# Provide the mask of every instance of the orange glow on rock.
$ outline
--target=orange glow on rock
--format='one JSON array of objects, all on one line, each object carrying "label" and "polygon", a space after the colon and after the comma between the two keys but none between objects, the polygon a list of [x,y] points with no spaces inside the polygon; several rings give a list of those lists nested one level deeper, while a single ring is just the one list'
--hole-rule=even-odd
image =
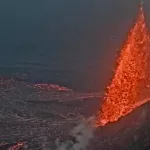
[{"label": "orange glow on rock", "polygon": [[113,122],[128,114],[137,107],[147,102],[149,100],[144,98],[145,100],[142,101],[143,95],[142,91],[147,88],[148,85],[147,85],[149,77],[148,68],[149,58],[150,60],[149,53],[149,45],[150,39],[148,31],[146,25],[144,15],[143,8],[141,5],[140,10],[137,19],[134,25],[131,29],[129,33],[126,41],[121,51],[117,61],[117,67],[113,78],[111,83],[107,88],[107,90],[104,99],[104,103],[102,106],[101,110],[99,112],[97,122],[97,126],[102,126],[110,122]]}]

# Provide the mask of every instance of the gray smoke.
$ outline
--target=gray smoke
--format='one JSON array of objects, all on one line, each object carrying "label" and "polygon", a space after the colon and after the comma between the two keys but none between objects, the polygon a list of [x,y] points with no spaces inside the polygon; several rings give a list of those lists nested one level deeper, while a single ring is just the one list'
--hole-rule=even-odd
[{"label": "gray smoke", "polygon": [[94,127],[93,125],[94,121],[94,117],[92,117],[87,120],[82,121],[82,122],[71,131],[72,140],[69,140],[63,143],[59,143],[61,142],[58,140],[56,141],[57,149],[58,150],[86,150],[86,149],[94,135],[93,136]]}]

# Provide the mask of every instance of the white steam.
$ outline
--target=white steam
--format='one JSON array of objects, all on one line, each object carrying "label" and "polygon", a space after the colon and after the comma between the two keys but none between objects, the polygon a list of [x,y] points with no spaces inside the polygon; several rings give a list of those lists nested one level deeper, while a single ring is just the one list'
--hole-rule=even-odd
[{"label": "white steam", "polygon": [[94,126],[93,125],[94,121],[94,117],[92,117],[87,120],[82,121],[82,122],[71,131],[72,140],[69,140],[63,143],[62,142],[61,144],[59,140],[56,141],[57,149],[58,150],[86,150],[87,146],[89,145],[90,141],[93,137]]}]

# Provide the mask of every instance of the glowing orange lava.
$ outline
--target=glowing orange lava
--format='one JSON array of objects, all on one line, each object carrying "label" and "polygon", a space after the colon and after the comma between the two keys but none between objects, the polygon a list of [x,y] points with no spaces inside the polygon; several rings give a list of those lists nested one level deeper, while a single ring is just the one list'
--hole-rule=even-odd
[{"label": "glowing orange lava", "polygon": [[[127,40],[123,47],[123,48],[120,53],[120,55],[117,62],[117,67],[113,78],[111,83],[109,87],[107,87],[107,91],[104,98],[104,103],[102,106],[101,110],[99,112],[97,124],[98,126],[107,124],[107,123],[116,121],[123,116],[127,115],[129,113],[137,107],[147,102],[148,100],[144,94],[143,95],[143,90],[144,90],[149,86],[147,85],[149,78],[148,67],[150,56],[148,51],[150,39],[148,31],[145,22],[143,8],[141,5],[140,10],[137,19],[134,25],[129,32]],[[142,99],[146,99],[144,100],[142,102]]]}]

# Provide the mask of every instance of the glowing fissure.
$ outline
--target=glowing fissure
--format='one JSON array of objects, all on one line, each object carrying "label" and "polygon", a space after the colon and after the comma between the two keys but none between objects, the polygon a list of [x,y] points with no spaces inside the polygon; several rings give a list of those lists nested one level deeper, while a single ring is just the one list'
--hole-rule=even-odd
[{"label": "glowing fissure", "polygon": [[[127,40],[122,49],[118,58],[116,70],[110,86],[107,87],[107,90],[104,99],[104,103],[99,113],[97,121],[97,125],[104,125],[110,122],[112,122],[116,121],[123,116],[127,115],[129,113],[137,107],[148,101],[148,100],[143,97],[143,93],[142,94],[143,89],[146,89],[147,85],[146,86],[149,76],[148,70],[149,56],[149,44],[150,40],[148,31],[145,23],[144,14],[142,6],[141,5],[140,10],[137,19],[134,25],[129,32]],[[142,98],[146,100],[142,101],[141,100],[143,99]]]}]

